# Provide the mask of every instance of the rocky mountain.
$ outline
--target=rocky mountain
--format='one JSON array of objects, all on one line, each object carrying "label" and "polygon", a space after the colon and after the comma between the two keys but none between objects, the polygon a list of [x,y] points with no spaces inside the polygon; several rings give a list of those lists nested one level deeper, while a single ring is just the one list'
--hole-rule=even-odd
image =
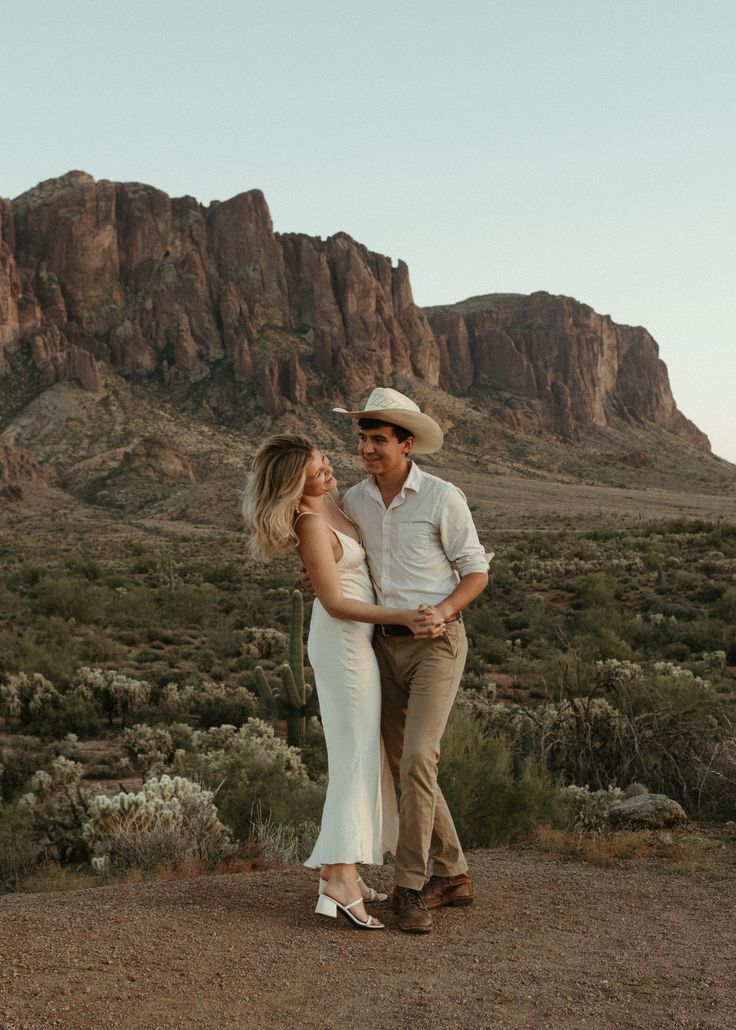
[{"label": "rocky mountain", "polygon": [[585,425],[605,426],[616,420],[655,425],[685,439],[705,451],[711,450],[707,437],[677,409],[657,344],[645,328],[619,325],[574,299],[538,292],[529,296],[501,294],[476,297],[458,304],[424,309],[440,349],[440,381],[444,388],[458,394],[487,387],[505,394],[513,406],[525,405],[538,412],[538,431],[549,430],[564,438],[576,440]]},{"label": "rocky mountain", "polygon": [[2,201],[0,285],[0,373],[8,374],[27,355],[38,372],[41,387],[72,378],[93,394],[104,391],[103,364],[132,379],[155,376],[168,385],[216,381],[214,405],[223,417],[252,406],[273,415],[318,399],[360,395],[376,378],[386,381],[396,374],[415,376],[435,386],[438,381],[438,348],[425,316],[413,302],[406,265],[372,253],[343,233],[325,240],[295,234],[275,235],[263,193],[254,190],[205,208],[190,197],[174,199],[149,186],[99,181],[79,171],[40,184],[11,203]]},{"label": "rocky mountain", "polygon": [[[68,172],[0,205],[0,444],[29,453],[63,488],[92,499],[130,496],[132,483],[152,482],[197,484],[234,457],[233,440],[270,431],[274,425],[308,425],[319,434],[336,432],[323,420],[333,403],[360,403],[374,384],[393,385],[416,396],[452,433],[449,439],[459,457],[480,456],[492,440],[494,460],[537,446],[532,441],[575,442],[630,468],[647,466],[654,433],[657,447],[709,453],[708,439],[678,411],[656,343],[644,328],[622,326],[573,299],[541,293],[525,296],[496,294],[422,311],[413,301],[407,266],[371,252],[343,232],[327,238],[275,233],[263,194],[256,189],[205,207],[191,197],[173,198],[148,185],[96,181],[84,172]],[[532,464],[538,470],[554,462],[537,447]],[[7,469],[21,469],[17,459],[6,460]]]}]

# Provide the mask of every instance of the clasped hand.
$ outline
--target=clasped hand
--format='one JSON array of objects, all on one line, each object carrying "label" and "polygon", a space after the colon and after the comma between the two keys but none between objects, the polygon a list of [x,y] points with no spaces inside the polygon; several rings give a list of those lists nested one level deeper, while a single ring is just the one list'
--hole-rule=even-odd
[{"label": "clasped hand", "polygon": [[407,624],[416,639],[433,639],[441,635],[445,629],[445,621],[433,606],[427,605],[420,605],[416,612],[412,614]]}]

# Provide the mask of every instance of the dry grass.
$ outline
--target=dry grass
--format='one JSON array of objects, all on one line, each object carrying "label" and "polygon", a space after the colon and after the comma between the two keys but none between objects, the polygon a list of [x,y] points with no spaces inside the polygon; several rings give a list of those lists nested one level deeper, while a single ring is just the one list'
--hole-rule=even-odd
[{"label": "dry grass", "polygon": [[280,867],[280,863],[269,861],[254,841],[243,843],[236,853],[221,862],[214,869],[207,869],[202,861],[195,857],[189,857],[177,866],[162,862],[154,871],[145,871],[140,868],[133,868],[107,875],[103,878],[95,875],[89,867],[81,868],[60,865],[53,862],[44,863],[25,879],[19,889],[19,893],[35,894],[85,890],[99,886],[123,886],[158,880],[169,881],[193,879],[207,876],[226,875],[244,875]]},{"label": "dry grass", "polygon": [[48,862],[41,865],[23,881],[21,892],[26,893],[51,893],[65,891],[83,890],[94,886],[99,882],[91,871],[87,871],[68,866],[61,866],[55,863]]},{"label": "dry grass", "polygon": [[532,836],[532,842],[556,858],[582,861],[601,867],[609,867],[628,862],[643,865],[655,863],[677,872],[695,872],[716,874],[724,871],[724,862],[719,860],[718,852],[722,845],[715,836],[690,832],[654,831],[614,831],[597,834],[586,834],[557,830],[547,826],[537,826]]}]

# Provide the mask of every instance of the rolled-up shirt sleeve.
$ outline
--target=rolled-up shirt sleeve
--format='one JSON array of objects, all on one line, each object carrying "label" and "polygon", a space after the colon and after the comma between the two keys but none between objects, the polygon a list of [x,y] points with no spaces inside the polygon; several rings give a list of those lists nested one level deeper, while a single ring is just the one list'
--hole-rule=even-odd
[{"label": "rolled-up shirt sleeve", "polygon": [[452,484],[448,484],[449,489],[443,499],[439,516],[439,525],[442,544],[450,564],[460,578],[472,573],[487,573],[493,553],[487,551],[480,542],[464,493]]}]

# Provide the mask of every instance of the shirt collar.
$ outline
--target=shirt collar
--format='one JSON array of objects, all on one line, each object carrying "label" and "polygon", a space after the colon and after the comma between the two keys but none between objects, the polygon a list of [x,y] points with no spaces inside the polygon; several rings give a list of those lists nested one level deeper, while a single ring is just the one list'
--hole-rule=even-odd
[{"label": "shirt collar", "polygon": [[[404,498],[407,490],[411,490],[416,493],[420,492],[423,479],[425,475],[419,467],[414,461],[409,461],[410,468],[407,476],[398,495],[399,497]],[[367,485],[369,493],[376,499],[383,503],[380,491],[373,475],[367,476]]]}]

